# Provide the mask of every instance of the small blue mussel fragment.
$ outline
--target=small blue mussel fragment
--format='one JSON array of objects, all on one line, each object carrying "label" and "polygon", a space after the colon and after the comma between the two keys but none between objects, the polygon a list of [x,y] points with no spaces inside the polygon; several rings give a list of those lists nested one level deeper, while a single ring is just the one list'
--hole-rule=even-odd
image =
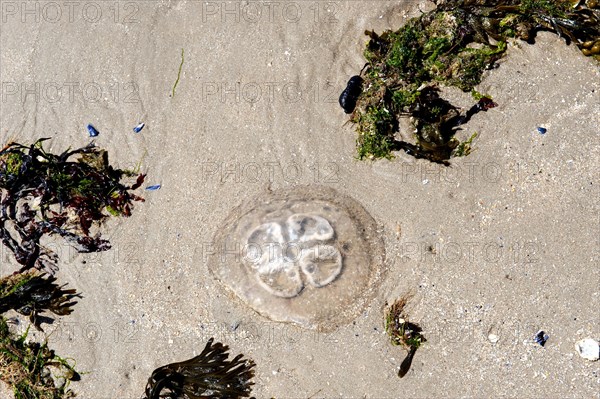
[{"label": "small blue mussel fragment", "polygon": [[133,130],[136,133],[138,133],[144,128],[145,124],[146,123],[140,123],[134,127]]},{"label": "small blue mussel fragment", "polygon": [[161,185],[159,184],[155,185],[153,185],[146,187],[146,190],[153,191],[157,190],[161,188]]},{"label": "small blue mussel fragment", "polygon": [[88,124],[87,127],[88,132],[90,137],[96,137],[99,135],[99,131],[91,124]]},{"label": "small blue mussel fragment", "polygon": [[543,347],[548,339],[549,339],[549,336],[542,330],[541,330],[537,332],[534,338],[535,343],[536,343]]},{"label": "small blue mussel fragment", "polygon": [[545,134],[547,131],[547,129],[543,127],[537,127],[537,131],[541,134]]}]

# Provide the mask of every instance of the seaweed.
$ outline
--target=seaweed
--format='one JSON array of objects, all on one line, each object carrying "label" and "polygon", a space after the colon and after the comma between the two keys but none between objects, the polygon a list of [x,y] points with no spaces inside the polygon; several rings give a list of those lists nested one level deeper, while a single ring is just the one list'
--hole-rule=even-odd
[{"label": "seaweed", "polygon": [[[3,244],[10,249],[21,268],[13,274],[0,279],[0,314],[13,310],[28,317],[33,326],[42,332],[41,322],[51,323],[52,319],[42,314],[49,312],[56,315],[71,315],[76,298],[82,297],[73,289],[65,289],[65,285],[58,285],[53,274],[57,269],[58,255],[43,246],[43,238],[55,235],[61,236],[81,253],[104,251],[110,249],[110,242],[94,232],[109,216],[130,216],[134,201],[145,201],[131,192],[143,184],[146,175],[133,171],[115,169],[109,164],[107,152],[96,147],[93,141],[86,146],[75,150],[69,149],[58,155],[47,152],[42,145],[48,138],[43,138],[28,146],[11,142],[0,151],[0,238]],[[46,343],[25,342],[28,332],[15,339],[9,334],[8,325],[4,317],[0,315],[0,379],[11,385],[16,399],[61,399],[75,397],[74,393],[67,389],[68,381],[77,380],[80,376],[69,363],[49,349]],[[132,184],[128,185],[121,182],[126,177],[132,178]]]},{"label": "seaweed", "polygon": [[21,273],[15,273],[0,279],[0,315],[12,309],[23,315],[28,316],[32,324],[38,329],[42,331],[41,324],[42,321],[47,321],[46,317],[37,317],[43,312],[48,311],[58,315],[68,315],[72,313],[72,306],[75,304],[74,299],[81,296],[73,289],[64,289],[64,285],[59,287],[55,282],[56,278],[47,275],[36,270],[32,270]]},{"label": "seaweed", "polygon": [[[394,158],[393,151],[403,150],[409,154],[448,166],[450,158],[467,152],[454,151],[459,144],[454,137],[456,131],[476,113],[488,110],[496,105],[487,95],[474,99],[478,102],[465,113],[439,96],[439,85],[455,87],[465,92],[472,91],[481,82],[484,71],[498,67],[496,63],[506,52],[508,40],[515,38],[534,43],[537,30],[547,30],[556,33],[568,43],[574,42],[584,55],[600,59],[600,13],[597,0],[437,0],[435,10],[411,19],[396,31],[387,30],[380,34],[368,30],[364,32],[369,38],[363,54],[367,62],[362,90],[349,121],[356,123],[358,159]],[[396,137],[399,130],[399,118],[410,117],[415,128],[414,141],[410,142]]]},{"label": "seaweed", "polygon": [[48,138],[43,138],[28,146],[12,142],[0,150],[0,239],[13,253],[17,262],[22,265],[20,272],[35,268],[53,273],[56,269],[57,255],[41,245],[41,241],[44,236],[60,235],[81,253],[104,251],[110,249],[110,243],[99,234],[92,235],[92,227],[99,225],[110,215],[130,216],[133,202],[144,200],[130,192],[143,184],[145,174],[139,174],[134,184],[129,186],[121,183],[122,178],[135,176],[135,172],[113,168],[109,163],[107,152],[96,147],[94,142],[75,150],[67,150],[58,155],[45,151],[42,144]]},{"label": "seaweed", "polygon": [[417,324],[408,321],[408,318],[405,312],[405,308],[409,300],[410,296],[404,296],[397,300],[389,307],[386,303],[385,320],[385,329],[390,339],[391,343],[395,346],[402,346],[408,353],[402,362],[398,374],[400,378],[404,377],[409,370],[414,356],[417,350],[426,340],[422,333],[421,327]]},{"label": "seaweed", "polygon": [[[121,184],[123,177],[134,177],[136,172],[116,169],[109,165],[107,151],[98,149],[93,142],[84,147],[74,150],[69,149],[58,155],[47,152],[43,146],[45,137],[28,146],[11,142],[0,151],[0,238],[21,266],[19,271],[0,279],[0,314],[12,309],[28,317],[33,326],[42,332],[41,323],[53,321],[43,314],[47,312],[57,315],[70,315],[76,298],[81,297],[74,289],[65,289],[65,285],[59,286],[52,274],[57,270],[58,256],[43,245],[44,237],[60,235],[80,252],[104,251],[110,248],[110,242],[91,232],[110,215],[129,216],[134,202],[144,200],[130,192],[143,184],[145,175],[139,174],[132,185]],[[15,340],[9,335],[7,321],[0,315],[0,379],[11,385],[17,399],[42,398],[68,398],[74,396],[73,392],[66,389],[66,384],[55,384],[51,369],[58,370],[65,375],[58,377],[65,382],[79,377],[67,360],[57,356],[43,343],[25,342],[27,332]]]},{"label": "seaweed", "polygon": [[179,66],[177,78],[172,88],[172,93],[171,97],[174,97],[176,88],[179,82],[182,69],[184,61],[184,50],[182,47],[181,54],[181,61]]},{"label": "seaweed", "polygon": [[9,385],[12,389],[16,399],[65,399],[75,397],[74,393],[68,387],[70,381],[77,381],[80,377],[78,373],[68,360],[57,355],[47,347],[47,343],[26,342],[28,331],[16,338],[10,333],[6,319],[0,315],[0,379]]},{"label": "seaweed", "polygon": [[145,399],[169,398],[174,399],[225,398],[241,398],[250,396],[255,364],[252,360],[244,359],[242,353],[231,360],[227,360],[229,348],[211,338],[200,355],[186,361],[169,364],[155,369],[148,381],[145,392]]},{"label": "seaweed", "polygon": [[476,132],[471,135],[469,139],[460,143],[455,150],[453,156],[458,157],[466,156],[470,154],[472,150],[471,144],[478,134]]}]

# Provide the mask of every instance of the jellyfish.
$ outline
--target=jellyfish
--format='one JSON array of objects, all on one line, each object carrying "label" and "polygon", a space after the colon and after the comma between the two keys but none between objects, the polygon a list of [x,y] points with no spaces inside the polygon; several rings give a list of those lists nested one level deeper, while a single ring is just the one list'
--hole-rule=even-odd
[{"label": "jellyfish", "polygon": [[213,276],[236,297],[258,313],[274,321],[294,323],[302,327],[324,331],[331,331],[357,317],[368,304],[384,269],[385,247],[374,220],[357,201],[331,188],[320,186],[299,186],[294,188],[265,193],[236,207],[215,234],[213,250],[208,260],[208,267]]}]

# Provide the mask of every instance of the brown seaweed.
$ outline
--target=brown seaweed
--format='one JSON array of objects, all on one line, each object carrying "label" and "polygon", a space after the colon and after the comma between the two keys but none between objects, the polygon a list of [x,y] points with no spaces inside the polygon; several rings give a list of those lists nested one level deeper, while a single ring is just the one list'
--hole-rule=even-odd
[{"label": "brown seaweed", "polygon": [[229,355],[227,352],[229,348],[211,338],[200,355],[186,361],[169,364],[155,369],[148,381],[145,392],[145,399],[155,399],[164,398],[177,399],[222,398],[241,398],[250,396],[255,364],[252,360],[244,359],[242,353],[231,360],[227,360]]},{"label": "brown seaweed", "polygon": [[405,376],[409,370],[416,351],[426,340],[422,333],[422,328],[416,323],[409,322],[405,309],[410,296],[404,296],[396,301],[390,306],[386,308],[385,321],[385,329],[389,337],[392,344],[396,346],[402,346],[408,352],[399,369],[398,376],[401,378]]},{"label": "brown seaweed", "polygon": [[[12,310],[29,317],[32,324],[41,331],[41,322],[53,322],[44,313],[48,312],[58,315],[70,315],[79,296],[74,289],[65,289],[65,285],[58,285],[52,273],[57,270],[58,255],[43,246],[44,237],[59,235],[81,253],[109,250],[111,244],[94,231],[109,216],[130,216],[134,201],[144,200],[130,192],[143,184],[145,175],[132,171],[116,169],[109,164],[106,151],[98,149],[93,143],[75,150],[67,150],[57,155],[47,152],[43,147],[44,138],[29,146],[11,142],[0,151],[0,239],[11,251],[22,269],[0,280],[0,314]],[[15,339],[10,336],[6,320],[0,315],[0,379],[11,385],[16,399],[63,399],[75,396],[67,387],[69,381],[79,379],[78,375],[70,364],[47,347],[47,343],[25,342],[27,333]],[[124,177],[136,178],[132,185],[121,183]]]},{"label": "brown seaweed", "polygon": [[32,324],[38,329],[42,331],[41,322],[45,321],[49,321],[47,317],[40,317],[41,313],[48,311],[58,315],[68,315],[72,313],[72,306],[76,303],[74,299],[81,296],[73,289],[64,289],[65,285],[61,286],[57,285],[53,276],[49,276],[36,270],[31,270],[21,273],[17,273],[4,277],[0,281],[0,314],[12,309],[23,315],[28,316]]},{"label": "brown seaweed", "polygon": [[57,259],[56,254],[42,246],[41,239],[45,236],[60,235],[81,253],[104,251],[110,249],[110,243],[99,234],[91,234],[92,226],[101,224],[109,215],[131,216],[132,202],[144,200],[130,192],[143,184],[145,175],[139,174],[135,183],[129,187],[121,182],[122,178],[136,175],[133,171],[115,169],[109,165],[106,151],[98,149],[93,142],[86,146],[75,150],[68,150],[58,155],[45,152],[43,142],[49,139],[43,138],[29,146],[11,142],[0,151],[0,239],[13,253],[18,263],[22,265],[21,271],[35,268],[53,273],[56,268]]}]

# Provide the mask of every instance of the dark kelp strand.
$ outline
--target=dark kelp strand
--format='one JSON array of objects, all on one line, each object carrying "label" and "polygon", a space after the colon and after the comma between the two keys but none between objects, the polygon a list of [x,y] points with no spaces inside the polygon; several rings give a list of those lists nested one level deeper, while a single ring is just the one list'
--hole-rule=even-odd
[{"label": "dark kelp strand", "polygon": [[145,399],[174,398],[183,399],[216,398],[242,398],[250,396],[255,364],[252,360],[246,359],[240,354],[231,360],[227,360],[229,355],[227,347],[211,338],[200,355],[186,361],[169,364],[158,368],[152,373],[148,381],[145,392]]},{"label": "dark kelp strand", "polygon": [[64,289],[65,286],[60,286],[55,283],[56,279],[52,276],[48,276],[36,270],[31,270],[21,273],[15,273],[0,279],[0,314],[4,313],[11,309],[30,318],[31,323],[37,328],[42,331],[41,322],[51,320],[46,317],[40,317],[41,313],[48,311],[58,315],[67,315],[71,314],[73,305],[75,305],[75,298],[80,297],[74,289]]}]

